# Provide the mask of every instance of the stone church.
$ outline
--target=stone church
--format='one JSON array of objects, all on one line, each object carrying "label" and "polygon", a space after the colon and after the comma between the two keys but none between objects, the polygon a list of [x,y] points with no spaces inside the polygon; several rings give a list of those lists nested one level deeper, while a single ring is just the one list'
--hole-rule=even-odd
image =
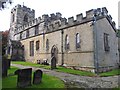
[{"label": "stone church", "polygon": [[[116,68],[118,68],[119,61],[118,44],[118,39],[116,36],[116,30],[115,23],[112,19],[111,15],[108,14],[108,10],[104,7],[102,8],[92,9],[88,11],[86,11],[86,15],[84,18],[82,13],[76,15],[76,19],[73,18],[75,17],[70,17],[67,19],[62,17],[62,14],[58,12],[57,13],[53,13],[49,15],[47,14],[42,15],[41,17],[35,18],[35,10],[29,8],[23,5],[24,6],[18,5],[14,7],[11,11],[11,18],[9,34],[9,42],[8,49],[7,53],[11,55],[14,59],[20,59],[24,58],[25,61],[36,63],[37,63],[37,61],[43,62],[41,61],[47,60],[48,63],[51,64],[51,58],[54,56],[56,59],[56,64],[70,68],[94,72],[103,72]],[[14,57],[17,56],[17,58]],[[18,57],[21,56],[21,58]]]}]

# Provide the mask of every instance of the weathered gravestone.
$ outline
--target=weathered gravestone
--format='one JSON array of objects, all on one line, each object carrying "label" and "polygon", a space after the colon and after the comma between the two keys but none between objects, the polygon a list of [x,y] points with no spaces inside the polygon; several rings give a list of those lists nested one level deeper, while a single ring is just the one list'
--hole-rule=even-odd
[{"label": "weathered gravestone", "polygon": [[44,61],[41,63],[44,65],[49,65],[49,64],[45,58]]},{"label": "weathered gravestone", "polygon": [[56,69],[56,58],[53,56],[51,60],[51,69]]},{"label": "weathered gravestone", "polygon": [[7,75],[8,68],[7,64],[7,60],[6,59],[2,59],[2,77],[6,77]]},{"label": "weathered gravestone", "polygon": [[40,60],[37,60],[37,64],[40,64]]},{"label": "weathered gravestone", "polygon": [[25,69],[19,69],[15,71],[15,75],[18,75],[17,82],[17,87],[23,88],[27,86],[30,86],[31,85],[32,75],[32,68],[27,68]]},{"label": "weathered gravestone", "polygon": [[10,69],[11,59],[7,59],[7,68]]},{"label": "weathered gravestone", "polygon": [[34,73],[33,80],[33,84],[40,84],[42,80],[42,76],[43,72],[40,70],[36,70]]}]

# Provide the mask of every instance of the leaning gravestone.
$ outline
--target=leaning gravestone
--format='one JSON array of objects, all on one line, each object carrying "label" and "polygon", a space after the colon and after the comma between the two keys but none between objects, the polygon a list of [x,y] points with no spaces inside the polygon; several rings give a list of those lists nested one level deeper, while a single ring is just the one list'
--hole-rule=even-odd
[{"label": "leaning gravestone", "polygon": [[43,72],[40,70],[36,70],[34,73],[33,80],[33,84],[40,84],[42,80],[42,76]]},{"label": "leaning gravestone", "polygon": [[7,59],[7,68],[10,69],[11,59]]},{"label": "leaning gravestone", "polygon": [[31,81],[32,77],[31,78],[32,74],[32,68],[28,68],[24,69],[19,69],[15,71],[15,75],[18,75],[17,82],[17,87],[23,88],[27,86],[30,86],[31,85]]},{"label": "leaning gravestone", "polygon": [[55,69],[56,67],[56,58],[53,56],[51,60],[51,69]]}]

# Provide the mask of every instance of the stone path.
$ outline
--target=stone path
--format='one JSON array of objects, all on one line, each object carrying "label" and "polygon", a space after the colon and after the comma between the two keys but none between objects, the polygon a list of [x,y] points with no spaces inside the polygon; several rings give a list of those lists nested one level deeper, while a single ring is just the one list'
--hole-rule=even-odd
[{"label": "stone path", "polygon": [[71,74],[60,72],[58,72],[54,70],[49,70],[41,68],[37,68],[29,66],[24,66],[16,64],[13,64],[11,65],[22,69],[25,68],[29,68],[27,67],[31,68],[30,67],[34,70],[40,69],[45,73],[59,78],[64,81],[67,87],[72,88],[111,88],[118,87],[118,80],[120,76],[120,75],[118,76],[103,77],[95,77],[81,76]]}]

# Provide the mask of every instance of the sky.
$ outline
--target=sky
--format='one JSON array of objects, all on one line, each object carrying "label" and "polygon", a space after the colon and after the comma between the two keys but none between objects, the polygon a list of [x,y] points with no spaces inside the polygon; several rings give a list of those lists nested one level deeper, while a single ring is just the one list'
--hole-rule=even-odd
[{"label": "sky", "polygon": [[62,15],[62,17],[66,17],[67,18],[73,16],[74,16],[75,20],[76,19],[76,15],[82,13],[83,13],[83,16],[85,16],[85,12],[91,9],[95,9],[105,7],[108,9],[108,15],[109,13],[112,17],[114,22],[115,21],[116,22],[116,26],[118,29],[118,4],[119,0],[13,0],[13,4],[12,5],[8,5],[7,8],[1,11],[0,12],[0,31],[2,31],[9,30],[10,26],[10,15],[11,9],[17,5],[18,4],[24,5],[35,10],[35,16],[36,18],[43,15],[43,14],[47,14],[50,15],[52,13],[60,12]]}]

